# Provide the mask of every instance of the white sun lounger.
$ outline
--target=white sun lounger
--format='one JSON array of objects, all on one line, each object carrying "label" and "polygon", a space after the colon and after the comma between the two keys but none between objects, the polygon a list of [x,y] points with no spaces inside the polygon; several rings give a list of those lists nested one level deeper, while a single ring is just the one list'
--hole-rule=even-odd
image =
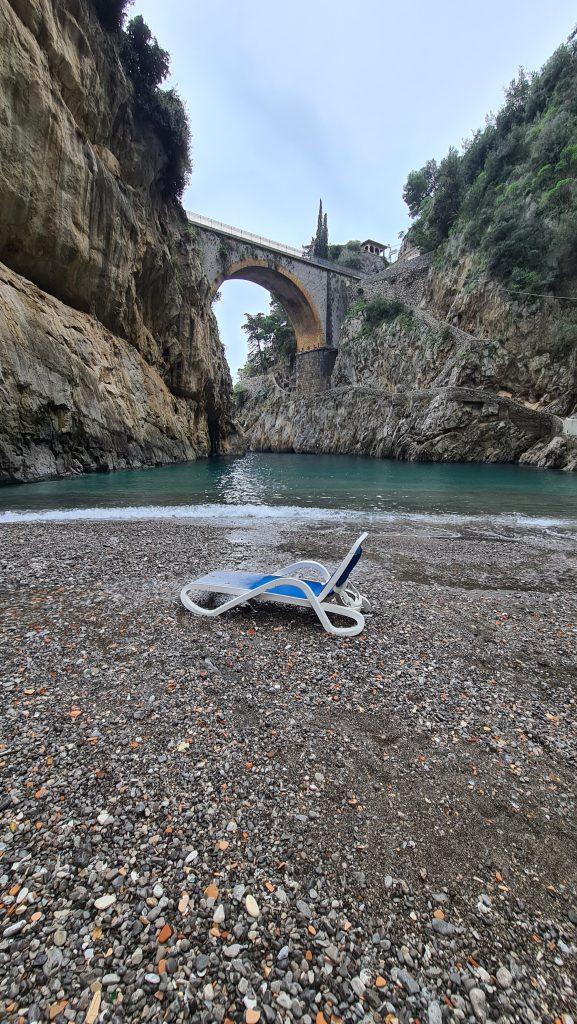
[{"label": "white sun lounger", "polygon": [[[369,603],[348,581],[349,576],[362,554],[362,543],[368,534],[364,532],[356,541],[340,564],[332,573],[320,562],[305,560],[292,563],[272,574],[242,571],[218,571],[209,573],[189,583],[181,590],[180,597],[183,605],[194,614],[214,617],[242,604],[255,599],[311,608],[315,611],[326,631],[335,636],[355,636],[363,630],[365,622],[362,612],[370,609]],[[189,597],[189,592],[194,590],[211,594],[231,595],[230,599],[215,608],[207,608],[197,604]],[[353,625],[339,627],[332,624],[328,615],[338,615],[353,620]],[[302,578],[298,575],[302,570],[313,571],[321,577],[321,582]]]}]

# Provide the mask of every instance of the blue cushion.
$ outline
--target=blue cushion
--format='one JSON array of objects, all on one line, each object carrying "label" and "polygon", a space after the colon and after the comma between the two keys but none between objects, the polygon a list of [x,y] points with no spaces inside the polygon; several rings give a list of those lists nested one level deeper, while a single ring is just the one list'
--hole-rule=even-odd
[{"label": "blue cushion", "polygon": [[[292,584],[282,584],[277,587],[274,587],[264,593],[294,597],[303,599],[306,598],[305,592]],[[249,589],[254,589],[260,585],[279,578],[273,575],[263,576],[250,584]],[[315,581],[304,580],[317,596],[321,593],[325,584]]]}]

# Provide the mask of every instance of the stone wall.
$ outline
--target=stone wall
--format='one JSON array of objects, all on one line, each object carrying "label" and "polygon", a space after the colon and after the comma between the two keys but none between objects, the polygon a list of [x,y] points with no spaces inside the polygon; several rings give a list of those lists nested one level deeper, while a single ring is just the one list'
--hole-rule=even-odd
[{"label": "stone wall", "polygon": [[337,354],[336,350],[328,347],[297,353],[295,359],[295,383],[297,392],[305,394],[316,394],[326,391],[330,386],[332,374]]},{"label": "stone wall", "polygon": [[406,302],[413,307],[421,304],[426,291],[428,278],[432,260],[431,254],[426,253],[409,260],[399,260],[392,264],[379,274],[368,276],[361,281],[350,286],[349,293],[354,296],[368,300],[387,293]]}]

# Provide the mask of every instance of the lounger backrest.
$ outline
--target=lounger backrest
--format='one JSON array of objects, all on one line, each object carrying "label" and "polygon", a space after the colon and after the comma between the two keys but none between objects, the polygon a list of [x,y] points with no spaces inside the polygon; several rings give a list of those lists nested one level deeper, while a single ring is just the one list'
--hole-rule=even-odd
[{"label": "lounger backrest", "polygon": [[331,593],[335,586],[342,587],[348,578],[352,570],[360,559],[362,552],[362,543],[369,534],[364,531],[358,538],[350,549],[345,557],[335,570],[319,595],[319,600],[322,600]]}]

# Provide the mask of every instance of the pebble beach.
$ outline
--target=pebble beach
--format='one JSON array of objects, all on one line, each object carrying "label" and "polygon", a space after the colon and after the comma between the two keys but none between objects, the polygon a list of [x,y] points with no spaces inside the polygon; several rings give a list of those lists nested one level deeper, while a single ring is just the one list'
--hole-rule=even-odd
[{"label": "pebble beach", "polygon": [[311,613],[261,603],[213,620],[192,617],[178,602],[181,585],[213,567],[273,569],[301,556],[336,564],[360,531],[349,523],[264,519],[213,524],[200,521],[20,523],[0,527],[1,768],[0,879],[0,1020],[10,1022],[159,1022],[349,1024],[440,1024],[448,1022],[575,1024],[577,1017],[577,532],[573,528],[485,521],[385,522],[372,527],[353,580],[374,604],[363,633],[351,639],[330,638]]}]

